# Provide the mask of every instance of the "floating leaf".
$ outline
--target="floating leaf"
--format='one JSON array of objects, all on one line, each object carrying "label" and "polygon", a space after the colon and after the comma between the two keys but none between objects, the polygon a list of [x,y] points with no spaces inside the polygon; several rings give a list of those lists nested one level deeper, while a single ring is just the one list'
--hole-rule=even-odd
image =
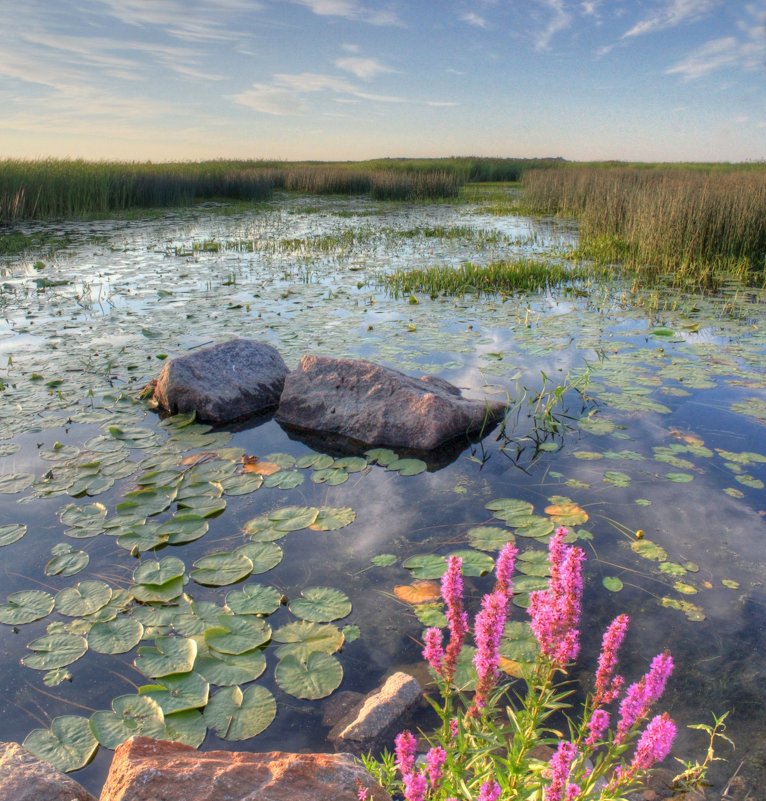
[{"label": "floating leaf", "polygon": [[218,616],[218,626],[209,629],[205,632],[204,639],[209,648],[221,653],[232,655],[240,655],[252,650],[268,642],[271,636],[271,628],[265,620],[255,616],[242,616],[222,614]]},{"label": "floating leaf", "polygon": [[298,459],[295,466],[301,469],[312,468],[319,470],[329,468],[334,462],[333,457],[327,454],[313,453],[311,454],[306,454]]},{"label": "floating leaf", "polygon": [[245,473],[250,473],[262,476],[268,476],[279,472],[281,468],[278,464],[258,459],[258,457],[245,457],[243,469]]},{"label": "floating leaf", "polygon": [[446,570],[447,565],[445,557],[437,554],[421,554],[410,557],[403,562],[402,566],[407,569],[412,571],[412,575],[416,578],[423,579],[436,579],[440,578]]},{"label": "floating leaf", "polygon": [[143,636],[144,628],[140,622],[131,617],[121,616],[109,621],[93,623],[89,631],[87,637],[89,647],[92,651],[105,654],[119,654],[128,652],[140,642]]},{"label": "floating leaf", "polygon": [[35,476],[30,473],[16,473],[12,474],[6,474],[0,475],[0,493],[9,494],[15,494],[29,488],[34,482]]},{"label": "floating leaf", "polygon": [[255,736],[265,730],[273,721],[276,715],[276,702],[273,696],[265,687],[251,686],[243,692],[238,685],[221,689],[211,698],[203,713],[206,725],[223,739],[231,741],[245,740]]},{"label": "floating leaf", "polygon": [[168,544],[177,545],[195,541],[208,532],[209,524],[204,517],[192,512],[178,513],[158,527],[156,531],[157,537],[165,540]]},{"label": "floating leaf", "polygon": [[57,668],[68,666],[82,657],[88,649],[87,641],[81,636],[65,632],[60,632],[53,634],[48,634],[35,640],[26,647],[35,653],[21,659],[22,664],[32,669],[46,671]]},{"label": "floating leaf", "polygon": [[189,575],[196,583],[208,586],[226,586],[241,580],[253,572],[253,561],[244,554],[238,551],[232,552],[219,552],[203,557],[194,563],[194,568]]},{"label": "floating leaf", "polygon": [[599,460],[605,457],[602,453],[591,451],[575,451],[572,455],[576,458],[582,460]]},{"label": "floating leaf", "polygon": [[184,586],[184,581],[183,577],[178,577],[160,585],[146,584],[139,584],[132,587],[129,591],[137,601],[144,603],[165,602],[169,602],[177,598],[182,594]]},{"label": "floating leaf", "polygon": [[446,627],[448,622],[443,610],[443,604],[439,603],[421,603],[413,606],[413,612],[421,624],[428,627],[434,627],[441,628]]},{"label": "floating leaf", "polygon": [[508,523],[516,526],[516,535],[521,537],[541,539],[553,533],[555,526],[552,520],[540,516],[530,515],[521,520]]},{"label": "floating leaf", "polygon": [[72,680],[72,673],[66,668],[58,668],[47,671],[43,676],[43,682],[46,686],[53,687],[58,686],[64,682]]},{"label": "floating leaf", "polygon": [[698,593],[698,589],[692,585],[686,582],[676,581],[673,586],[675,590],[683,594],[689,595]]},{"label": "floating leaf", "polygon": [[532,663],[536,660],[539,650],[539,646],[532,630],[528,623],[519,621],[510,621],[505,626],[499,652],[505,657],[523,664]]},{"label": "floating leaf", "polygon": [[603,476],[604,481],[618,487],[625,488],[629,487],[631,483],[631,477],[626,473],[619,471],[606,471]]},{"label": "floating leaf", "polygon": [[365,452],[365,454],[370,462],[374,462],[384,467],[399,459],[398,455],[392,450],[385,448],[375,448]]},{"label": "floating leaf", "polygon": [[251,560],[253,566],[252,571],[253,574],[261,574],[269,571],[281,562],[284,554],[281,548],[273,542],[253,542],[239,547],[236,552],[241,553]]},{"label": "floating leaf", "polygon": [[343,676],[343,670],[341,664],[335,657],[325,653],[317,652],[310,652],[304,660],[292,654],[288,654],[281,658],[275,670],[275,681],[283,691],[298,698],[313,700],[321,699],[331,694],[341,683]]},{"label": "floating leaf", "polygon": [[351,624],[343,627],[342,632],[344,636],[345,641],[349,643],[355,641],[361,637],[361,630],[357,625]]},{"label": "floating leaf", "polygon": [[665,474],[665,477],[669,480],[675,483],[688,483],[694,480],[694,476],[688,473],[676,472],[670,472]]},{"label": "floating leaf", "polygon": [[9,545],[21,539],[27,532],[27,526],[24,524],[10,524],[6,525],[0,526],[0,547]]},{"label": "floating leaf", "polygon": [[52,548],[53,558],[48,561],[45,566],[44,571],[46,575],[51,576],[58,575],[66,577],[72,576],[84,569],[89,564],[89,557],[87,553],[83,551],[75,551],[70,545],[61,543]]},{"label": "floating leaf", "polygon": [[266,660],[262,650],[258,649],[239,655],[229,655],[218,653],[214,653],[206,655],[198,655],[194,665],[194,670],[216,686],[230,686],[247,683],[258,678],[266,670]]},{"label": "floating leaf", "polygon": [[665,549],[648,539],[643,539],[632,542],[631,548],[634,552],[647,559],[660,562],[664,562],[668,559],[668,555]]},{"label": "floating leaf", "polygon": [[302,658],[311,652],[334,653],[342,647],[344,641],[342,631],[332,624],[322,624],[305,621],[297,621],[285,625],[274,631],[272,638],[276,643],[283,643],[276,650],[276,654],[280,659],[288,654],[292,654]]},{"label": "floating leaf", "polygon": [[315,523],[319,514],[319,509],[316,507],[287,506],[273,511],[269,513],[269,518],[277,530],[289,532],[296,531],[310,526]]},{"label": "floating leaf", "polygon": [[464,549],[462,550],[454,551],[451,555],[459,557],[462,561],[462,566],[461,571],[464,576],[478,577],[484,575],[492,570],[494,566],[494,560],[486,554],[475,550]]},{"label": "floating leaf", "polygon": [[617,577],[611,576],[605,576],[602,581],[604,587],[608,590],[612,592],[618,592],[622,590],[624,586],[623,582]]},{"label": "floating leaf", "polygon": [[98,747],[98,743],[91,730],[88,719],[80,716],[67,715],[54,718],[49,729],[36,729],[30,732],[23,743],[23,747],[43,761],[52,765],[62,772],[74,771],[83,767],[90,761]]},{"label": "floating leaf", "polygon": [[586,522],[589,518],[588,513],[576,504],[571,503],[554,503],[545,508],[545,514],[549,515],[557,524],[565,526],[571,526],[580,525]]},{"label": "floating leaf", "polygon": [[288,607],[293,614],[304,620],[322,623],[328,623],[346,617],[352,610],[351,600],[341,591],[327,587],[310,587],[301,591],[301,597],[290,600]]},{"label": "floating leaf", "polygon": [[136,569],[133,574],[133,581],[140,584],[145,584],[162,585],[172,580],[183,576],[185,571],[185,565],[180,559],[173,557],[167,557],[160,561],[156,560],[150,560],[142,562]]},{"label": "floating leaf", "polygon": [[356,518],[356,513],[351,507],[320,507],[315,521],[308,527],[312,530],[317,531],[330,531],[337,530],[351,524]]},{"label": "floating leaf", "polygon": [[181,674],[169,675],[156,684],[144,685],[138,688],[139,695],[151,698],[157,702],[166,716],[173,713],[204,707],[208,701],[210,683],[201,675],[192,671]]},{"label": "floating leaf", "polygon": [[187,710],[180,712],[165,715],[165,731],[160,739],[182,743],[197,749],[202,743],[207,735],[207,727],[202,714],[196,710]]},{"label": "floating leaf", "polygon": [[112,701],[112,712],[100,711],[93,714],[90,719],[90,728],[100,744],[113,750],[123,742],[134,736],[145,736],[155,738],[161,738],[165,730],[164,715],[158,703],[149,697],[138,695],[122,695]]},{"label": "floating leaf", "polygon": [[257,584],[250,584],[239,590],[229,592],[226,597],[226,603],[233,613],[240,615],[268,615],[273,613],[280,605],[282,601],[282,594],[273,587]]},{"label": "floating leaf", "polygon": [[224,493],[229,496],[239,496],[252,493],[260,488],[263,484],[263,477],[257,474],[244,474],[225,478],[221,483],[224,489]]},{"label": "floating leaf", "polygon": [[56,610],[61,614],[72,617],[79,617],[92,614],[106,605],[111,598],[112,590],[109,585],[102,581],[90,580],[81,582],[74,586],[63,589],[56,596],[55,600]]},{"label": "floating leaf", "polygon": [[154,646],[144,646],[139,648],[135,663],[136,668],[149,678],[157,678],[176,673],[184,673],[192,670],[197,652],[197,644],[195,640],[183,637],[161,636],[154,639]]},{"label": "floating leaf", "polygon": [[496,513],[494,516],[500,519],[505,519],[506,516],[529,515],[533,514],[534,508],[533,504],[520,499],[495,499],[486,504],[485,508]]},{"label": "floating leaf", "polygon": [[418,604],[431,603],[441,599],[441,594],[440,585],[436,582],[428,580],[419,580],[407,585],[398,585],[394,587],[394,595],[400,600],[411,605]]},{"label": "floating leaf", "polygon": [[6,602],[0,605],[0,622],[12,625],[19,625],[31,622],[46,617],[53,609],[55,602],[53,596],[46,592],[38,590],[31,590],[12,593],[6,598]]},{"label": "floating leaf", "polygon": [[349,473],[354,473],[363,471],[368,465],[367,460],[364,458],[356,456],[349,456],[340,458],[334,460],[333,465],[334,468],[344,470]]},{"label": "floating leaf", "polygon": [[377,567],[386,567],[394,565],[397,562],[398,558],[395,554],[379,554],[370,559],[371,564]]},{"label": "floating leaf", "polygon": [[304,477],[300,472],[293,470],[284,470],[267,477],[264,481],[264,486],[270,488],[293,489],[301,485],[304,481]]},{"label": "floating leaf", "polygon": [[311,476],[312,482],[319,484],[326,484],[330,486],[339,486],[347,481],[349,477],[349,473],[345,470],[340,468],[331,467],[323,469],[317,470]]},{"label": "floating leaf", "polygon": [[509,542],[514,542],[515,538],[512,532],[500,528],[488,526],[481,526],[472,528],[468,532],[468,539],[471,546],[478,549],[491,552],[497,551],[501,549]]},{"label": "floating leaf", "polygon": [[427,464],[423,461],[419,459],[407,458],[400,458],[390,462],[386,466],[386,470],[398,472],[402,476],[413,476],[425,472],[427,468]]},{"label": "floating leaf", "polygon": [[735,590],[740,588],[740,583],[737,581],[729,579],[722,579],[721,584],[725,587],[730,589]]},{"label": "floating leaf", "polygon": [[517,555],[516,569],[521,573],[528,576],[545,577],[549,575],[550,571],[550,566],[547,552],[535,550],[533,551],[525,551]]},{"label": "floating leaf", "polygon": [[668,575],[677,577],[686,575],[687,571],[685,567],[679,564],[667,561],[660,563],[660,571]]}]

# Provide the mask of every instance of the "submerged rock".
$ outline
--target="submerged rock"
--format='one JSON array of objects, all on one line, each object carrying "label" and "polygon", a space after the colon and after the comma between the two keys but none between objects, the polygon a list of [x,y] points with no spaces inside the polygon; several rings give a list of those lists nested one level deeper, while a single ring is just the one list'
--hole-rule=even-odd
[{"label": "submerged rock", "polygon": [[505,405],[497,402],[465,399],[458,388],[446,381],[429,376],[418,378],[367,361],[307,355],[302,358],[298,368],[288,374],[276,416],[280,423],[303,431],[326,432],[368,445],[429,451],[453,439],[490,429],[504,413]]},{"label": "submerged rock", "polygon": [[243,339],[234,340],[166,361],[157,380],[153,397],[159,407],[172,414],[196,412],[198,420],[221,424],[244,418],[267,410],[278,404],[288,370],[279,352],[269,344]]},{"label": "submerged rock", "polygon": [[403,715],[421,699],[421,687],[419,682],[412,676],[402,672],[396,672],[387,678],[381,687],[361,698],[343,717],[330,732],[329,737],[336,747],[358,753],[366,753],[400,720]]},{"label": "submerged rock", "polygon": [[0,742],[0,800],[5,801],[95,801],[92,795],[85,790],[81,785],[61,772],[52,765],[37,758],[17,743],[9,742]]},{"label": "submerged rock", "polygon": [[359,785],[368,788],[368,796],[377,801],[390,801],[389,796],[377,785],[361,763],[349,754],[296,754],[281,752],[256,753],[221,751],[199,752],[190,746],[143,737],[135,737],[117,747],[101,797],[102,801],[246,801],[357,801]]}]

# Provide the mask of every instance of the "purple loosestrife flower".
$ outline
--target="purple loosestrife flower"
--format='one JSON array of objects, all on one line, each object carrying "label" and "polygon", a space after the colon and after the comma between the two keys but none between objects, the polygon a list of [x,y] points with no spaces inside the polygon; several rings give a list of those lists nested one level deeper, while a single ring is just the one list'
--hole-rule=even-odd
[{"label": "purple loosestrife flower", "polygon": [[468,715],[474,715],[486,705],[488,694],[495,688],[500,660],[500,644],[506,621],[508,596],[501,590],[485,595],[482,600],[482,608],[475,618],[474,637],[477,648],[474,659],[478,680],[473,703]]},{"label": "purple loosestrife flower", "polygon": [[633,759],[627,768],[618,767],[608,788],[613,789],[621,782],[629,781],[639,772],[649,770],[656,762],[660,762],[668,756],[677,732],[675,724],[666,713],[654,717],[649,723],[639,739]]},{"label": "purple loosestrife flower", "polygon": [[599,657],[595,680],[595,687],[593,701],[594,709],[609,703],[615,700],[624,681],[623,677],[614,675],[618,661],[618,653],[626,635],[630,621],[628,615],[622,614],[613,620],[603,635],[601,652]]},{"label": "purple loosestrife flower", "polygon": [[567,782],[572,764],[578,755],[578,748],[569,741],[561,741],[555,754],[551,757],[549,764],[551,775],[551,783],[546,789],[544,795],[544,801],[562,801],[567,786]]},{"label": "purple loosestrife flower", "polygon": [[444,668],[444,650],[442,644],[442,631],[438,628],[433,627],[427,629],[424,638],[425,642],[425,646],[422,653],[423,657],[429,664],[431,668],[435,671],[437,675],[441,676]]},{"label": "purple loosestrife flower", "polygon": [[433,791],[437,788],[441,780],[443,773],[443,767],[447,757],[446,751],[441,746],[431,747],[426,756],[426,760],[427,772],[430,785]]},{"label": "purple loosestrife flower", "polygon": [[447,569],[441,579],[441,593],[446,606],[446,614],[448,622],[449,640],[444,655],[442,676],[447,683],[451,683],[456,671],[457,661],[468,631],[468,616],[463,607],[463,581],[461,573],[462,561],[461,557],[449,556],[447,565]]},{"label": "purple loosestrife flower", "polygon": [[403,776],[404,794],[405,801],[424,801],[427,788],[427,782],[426,778],[423,774],[413,772]]},{"label": "purple loosestrife flower", "polygon": [[511,543],[507,543],[501,551],[497,559],[495,567],[496,582],[493,592],[504,592],[510,601],[512,593],[512,577],[515,566],[515,560],[519,550]]},{"label": "purple loosestrife flower", "polygon": [[567,785],[565,796],[565,801],[575,801],[581,790],[580,786],[574,783],[571,783]]},{"label": "purple loosestrife flower", "polygon": [[567,529],[560,527],[555,533],[549,546],[549,560],[551,572],[548,589],[544,591],[535,591],[530,594],[529,612],[531,619],[531,626],[543,655],[556,665],[561,666],[576,659],[579,652],[579,628],[583,585],[582,574],[582,565],[585,555],[581,548],[565,546],[564,539],[567,535]]},{"label": "purple loosestrife flower", "polygon": [[395,739],[395,749],[396,765],[403,777],[411,773],[414,767],[417,742],[415,736],[410,732],[406,730],[398,734]]},{"label": "purple loosestrife flower", "polygon": [[618,723],[615,744],[621,744],[624,740],[626,735],[633,726],[645,718],[653,703],[657,701],[664,691],[668,679],[673,669],[673,659],[668,651],[654,657],[650,669],[639,682],[632,684],[628,689],[620,705],[620,719]]},{"label": "purple loosestrife flower", "polygon": [[598,709],[593,712],[588,724],[589,735],[585,741],[585,745],[592,746],[602,740],[605,733],[608,727],[610,716],[604,709]]},{"label": "purple loosestrife flower", "polygon": [[490,781],[483,783],[480,789],[480,793],[477,801],[497,801],[501,792],[501,788],[497,782],[493,781]]}]

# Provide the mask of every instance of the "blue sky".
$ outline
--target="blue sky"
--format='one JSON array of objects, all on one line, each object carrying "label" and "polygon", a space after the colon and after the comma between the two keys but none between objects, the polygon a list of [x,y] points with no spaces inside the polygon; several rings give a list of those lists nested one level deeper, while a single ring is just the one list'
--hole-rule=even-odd
[{"label": "blue sky", "polygon": [[0,157],[72,157],[153,161],[219,158],[354,160],[373,157],[470,155],[659,161],[766,160],[766,0],[400,0],[0,0]]}]

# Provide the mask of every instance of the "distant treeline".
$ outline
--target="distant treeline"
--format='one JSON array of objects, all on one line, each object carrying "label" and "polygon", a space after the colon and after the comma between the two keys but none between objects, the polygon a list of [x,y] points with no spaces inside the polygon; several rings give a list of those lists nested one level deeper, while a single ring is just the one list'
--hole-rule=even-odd
[{"label": "distant treeline", "polygon": [[0,160],[0,224],[26,219],[70,217],[139,208],[179,206],[206,199],[225,199],[251,201],[268,199],[274,190],[283,189],[316,194],[367,194],[382,200],[411,200],[455,197],[464,182],[487,181],[518,181],[525,169],[555,164],[560,160],[530,159],[449,158],[445,159],[385,159],[363,162],[313,162],[223,161],[168,163],[89,162],[82,160]]},{"label": "distant treeline", "polygon": [[579,218],[580,224],[580,248],[582,253],[602,261],[620,261],[641,271],[706,281],[721,272],[734,273],[743,278],[766,277],[766,164],[714,165],[653,165],[571,164],[552,170],[530,170],[523,177],[524,205],[532,211]]}]

